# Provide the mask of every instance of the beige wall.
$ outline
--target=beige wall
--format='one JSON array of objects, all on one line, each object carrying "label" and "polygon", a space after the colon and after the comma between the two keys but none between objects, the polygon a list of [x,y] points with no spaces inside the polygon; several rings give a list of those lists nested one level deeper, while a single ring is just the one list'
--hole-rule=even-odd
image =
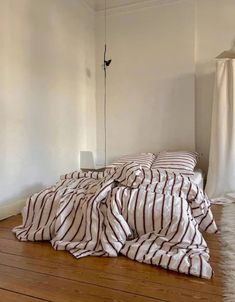
[{"label": "beige wall", "polygon": [[196,0],[197,5],[196,48],[195,59],[196,57],[196,149],[202,154],[201,161],[201,166],[207,170],[208,163],[211,123],[211,113],[213,97],[214,76],[215,70],[215,57],[223,51],[223,50],[228,49],[235,43],[235,0]]},{"label": "beige wall", "polygon": [[96,125],[95,118],[96,113],[95,96],[95,61],[94,28],[94,14],[84,5],[83,1],[69,0],[42,0],[38,1],[26,0],[5,0],[0,2],[0,159],[0,203],[8,205],[12,202],[55,182],[59,175],[67,171],[77,169],[79,165],[79,150],[95,150]]},{"label": "beige wall", "polygon": [[[103,76],[101,65],[103,57],[103,16],[101,12],[96,14],[96,23],[94,23],[94,13],[85,5],[83,0],[44,0],[40,1],[24,0],[0,0],[0,188],[0,204],[7,205],[54,182],[61,173],[79,168],[79,150],[90,150],[97,154],[97,163],[102,165],[104,160],[103,147]],[[183,0],[181,1],[167,1],[169,5],[153,5],[146,8],[134,8],[111,10],[108,14],[108,38],[109,52],[113,60],[112,65],[108,71],[108,121],[108,160],[126,153],[182,148],[193,149],[196,141],[196,150],[202,154],[201,167],[207,169],[210,137],[210,124],[215,64],[214,57],[222,51],[231,47],[235,38],[235,0]],[[97,79],[97,110],[95,96],[95,79]],[[196,98],[195,100],[194,79],[196,73]],[[95,50],[94,27],[96,28],[96,50]],[[97,129],[97,151],[96,148],[96,127]],[[96,75],[95,72],[95,53],[96,55]]]},{"label": "beige wall", "polygon": [[[165,149],[195,149],[194,96],[194,17],[195,13],[194,0],[191,1],[175,1],[170,5],[154,5],[149,8],[121,10],[112,10],[108,12],[108,29],[107,38],[110,54],[113,60],[111,67],[108,71],[107,110],[107,152],[109,160],[124,154],[144,151],[155,152]],[[103,148],[104,144],[103,119],[103,75],[101,66],[103,57],[104,24],[103,13],[99,12],[97,16],[96,24],[97,60],[97,163],[102,165],[104,158]]]},{"label": "beige wall", "polygon": [[[210,139],[211,119],[215,65],[215,58],[219,53],[235,44],[235,0],[174,0],[168,1],[168,5],[157,5],[160,1],[152,1],[152,6],[140,9],[133,7],[108,10],[108,31],[107,38],[110,56],[114,59],[108,73],[108,91],[107,95],[108,107],[108,114],[107,125],[108,129],[107,148],[109,160],[122,154],[143,151],[157,151],[162,149],[193,148],[196,143],[196,149],[200,154],[200,166],[206,171],[208,167]],[[102,12],[98,12],[96,17],[97,71],[97,162],[102,165],[104,156],[103,149],[104,144],[103,121],[103,82],[101,65],[102,59],[104,21]],[[196,86],[194,90],[194,78]]]}]

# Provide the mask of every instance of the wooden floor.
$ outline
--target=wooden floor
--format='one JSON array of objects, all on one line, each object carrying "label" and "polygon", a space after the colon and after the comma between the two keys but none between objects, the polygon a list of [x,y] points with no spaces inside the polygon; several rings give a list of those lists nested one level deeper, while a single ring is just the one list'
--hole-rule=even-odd
[{"label": "wooden floor", "polygon": [[[18,242],[11,232],[11,228],[21,223],[21,216],[16,216],[0,222],[0,301],[9,302],[49,301],[68,302],[100,302],[111,301],[118,302],[125,301],[132,302],[168,301],[181,302],[204,301],[223,301],[222,295],[223,291],[222,274],[219,268],[220,256],[220,234],[205,236],[211,250],[211,263],[215,272],[214,278],[210,281],[194,277],[190,277],[148,265],[138,263],[123,257],[113,258],[101,258],[89,257],[77,260],[67,252],[53,250],[49,243]],[[221,208],[214,206],[213,211],[219,225]]]}]

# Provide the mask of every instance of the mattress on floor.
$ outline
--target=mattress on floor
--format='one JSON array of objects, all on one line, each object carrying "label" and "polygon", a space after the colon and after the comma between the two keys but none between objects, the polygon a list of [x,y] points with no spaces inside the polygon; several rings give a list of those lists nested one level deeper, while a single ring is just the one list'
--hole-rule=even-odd
[{"label": "mattress on floor", "polygon": [[197,169],[194,171],[194,175],[190,176],[190,179],[197,185],[202,189],[204,188],[204,178],[205,174],[201,169]]}]

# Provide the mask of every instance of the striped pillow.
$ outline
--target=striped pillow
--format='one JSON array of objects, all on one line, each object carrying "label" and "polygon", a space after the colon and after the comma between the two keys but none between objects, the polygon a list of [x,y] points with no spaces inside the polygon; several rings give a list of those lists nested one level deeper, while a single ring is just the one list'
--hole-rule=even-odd
[{"label": "striped pillow", "polygon": [[140,153],[132,155],[127,155],[122,157],[108,165],[107,168],[119,167],[120,166],[129,162],[134,162],[141,166],[143,168],[150,168],[154,161],[156,157],[153,153]]},{"label": "striped pillow", "polygon": [[192,175],[194,174],[193,172],[195,167],[197,163],[197,155],[199,155],[195,152],[185,151],[179,151],[171,152],[163,151],[165,152],[160,152],[153,163],[151,167],[153,169],[160,169],[169,170],[177,172],[184,174]]}]

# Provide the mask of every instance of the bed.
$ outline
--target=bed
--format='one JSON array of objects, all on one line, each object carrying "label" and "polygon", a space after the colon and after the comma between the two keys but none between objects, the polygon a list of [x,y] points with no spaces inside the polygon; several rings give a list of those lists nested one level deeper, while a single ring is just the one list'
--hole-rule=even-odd
[{"label": "bed", "polygon": [[20,241],[50,241],[54,249],[68,251],[77,258],[88,256],[102,256],[115,257],[121,254],[133,260],[190,275],[206,278],[212,278],[213,271],[209,263],[209,250],[201,232],[216,233],[217,229],[210,207],[210,203],[201,186],[202,182],[202,172],[188,176],[175,171],[153,168],[152,163],[153,158],[148,157],[137,162],[128,160],[117,165],[113,165],[102,172],[87,172],[77,171],[61,176],[56,184],[29,197],[22,212],[23,220],[22,225],[16,227],[12,230]]}]

